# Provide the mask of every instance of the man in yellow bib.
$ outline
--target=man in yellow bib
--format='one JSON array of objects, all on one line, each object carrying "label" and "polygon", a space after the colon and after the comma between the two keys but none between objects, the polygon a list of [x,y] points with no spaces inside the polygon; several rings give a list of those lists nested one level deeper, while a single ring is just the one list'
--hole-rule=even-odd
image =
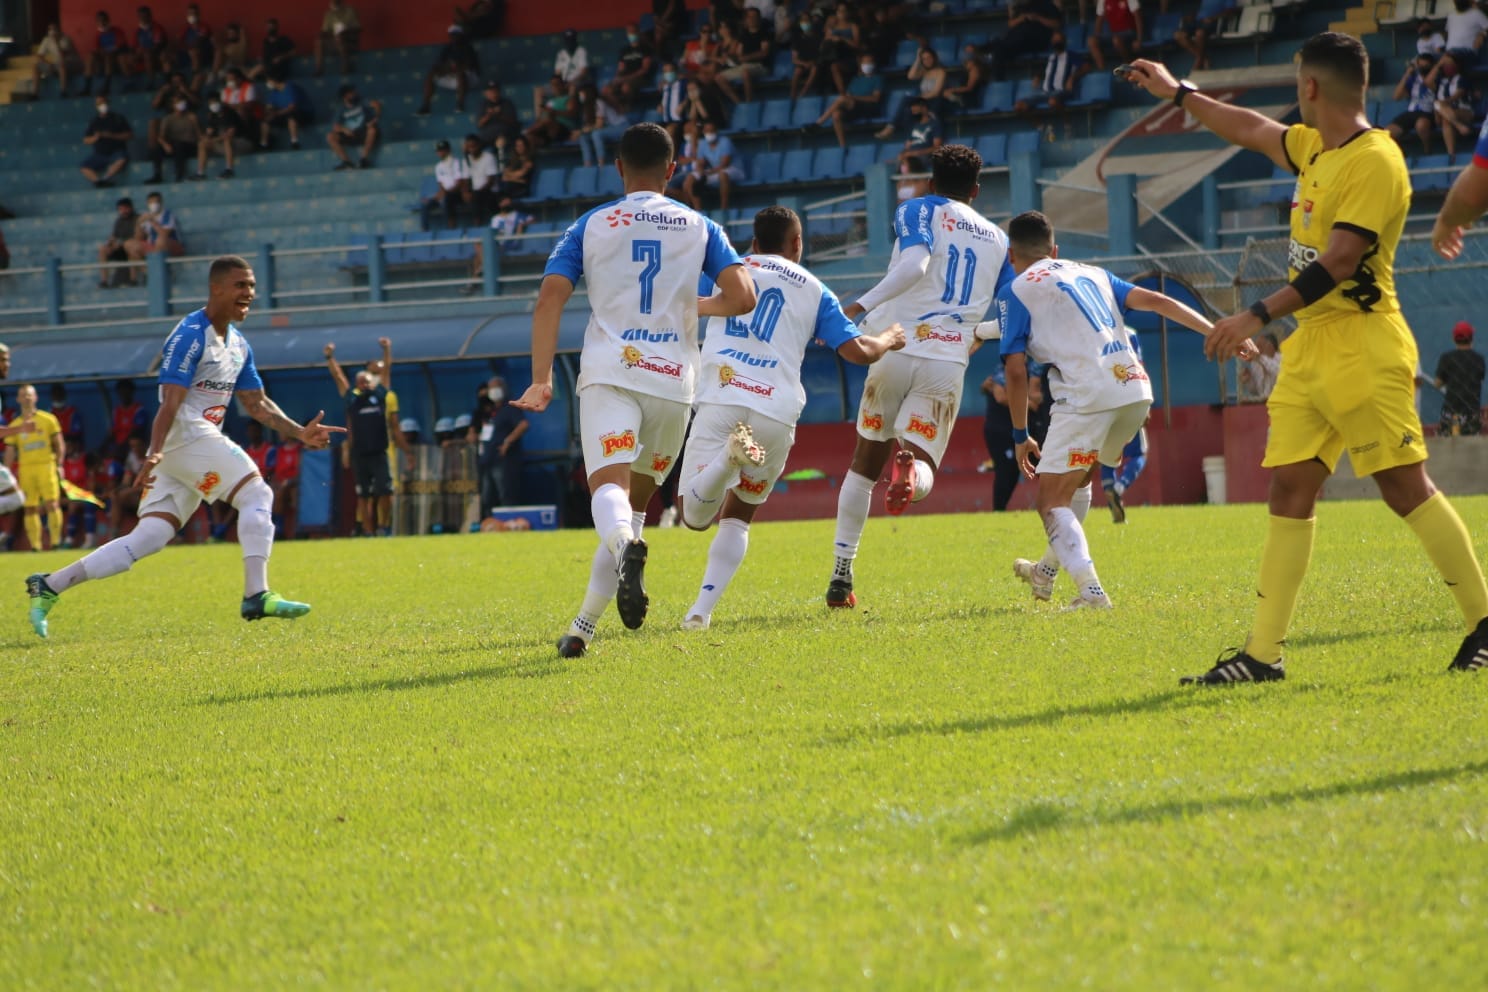
[{"label": "man in yellow bib", "polygon": [[1155,62],[1137,60],[1128,79],[1162,99],[1169,99],[1226,141],[1259,152],[1298,177],[1290,214],[1289,284],[1243,311],[1218,322],[1204,345],[1210,357],[1225,361],[1274,318],[1295,313],[1299,326],[1283,345],[1281,372],[1268,402],[1270,429],[1263,465],[1273,470],[1269,494],[1270,521],[1261,561],[1256,616],[1245,648],[1220,658],[1208,672],[1181,680],[1191,684],[1214,685],[1284,679],[1282,650],[1312,551],[1317,496],[1346,447],[1356,473],[1373,477],[1386,504],[1410,525],[1454,596],[1469,631],[1450,668],[1463,671],[1488,667],[1488,590],[1466,527],[1425,471],[1426,450],[1414,401],[1415,340],[1402,315],[1393,282],[1394,256],[1410,204],[1410,181],[1402,155],[1388,133],[1371,127],[1365,109],[1369,57],[1358,38],[1328,31],[1306,40],[1297,59],[1298,102],[1303,124],[1287,127],[1254,111],[1208,98]]},{"label": "man in yellow bib", "polygon": [[37,392],[33,385],[24,385],[16,392],[20,415],[10,422],[9,427],[23,429],[5,438],[7,462],[15,471],[19,488],[26,495],[24,525],[32,551],[42,551],[42,513],[47,514],[47,524],[53,546],[59,545],[62,537],[63,514],[60,508],[60,488],[59,477],[64,450],[60,423],[51,413],[37,409]]}]

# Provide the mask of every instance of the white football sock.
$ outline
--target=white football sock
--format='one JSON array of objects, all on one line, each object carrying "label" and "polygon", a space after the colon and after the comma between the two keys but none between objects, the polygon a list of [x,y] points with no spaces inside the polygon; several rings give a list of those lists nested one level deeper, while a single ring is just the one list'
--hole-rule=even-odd
[{"label": "white football sock", "polygon": [[1075,582],[1083,595],[1097,597],[1106,595],[1100,585],[1082,526],[1070,508],[1059,507],[1050,511],[1046,526],[1051,545],[1058,555],[1061,564]]},{"label": "white football sock", "polygon": [[636,537],[631,523],[632,513],[628,495],[624,489],[612,482],[601,486],[591,497],[591,510],[595,529],[605,547],[613,557],[614,565],[618,567],[624,548]]},{"label": "white football sock", "polygon": [[[1092,485],[1088,483],[1073,494],[1070,508],[1078,522],[1083,524],[1090,508],[1093,494]],[[1058,576],[1060,565],[1058,555],[1051,542],[1037,565],[1041,573],[1051,578]]]},{"label": "white football sock", "polygon": [[749,523],[735,518],[726,518],[719,521],[716,534],[710,545],[706,569],[697,599],[685,616],[708,617],[737,571],[747,551]]},{"label": "white football sock", "polygon": [[645,524],[645,511],[635,511],[633,510],[630,517],[633,539],[640,540],[642,536]]},{"label": "white football sock", "polygon": [[569,629],[569,634],[580,637],[587,643],[593,639],[598,621],[616,594],[618,579],[614,557],[601,542],[596,548],[591,564],[591,572],[586,593],[578,614]]},{"label": "white football sock", "polygon": [[921,501],[928,496],[933,487],[935,479],[935,471],[929,463],[916,458],[914,462],[915,470],[915,480],[911,500],[913,502]]},{"label": "white football sock", "polygon": [[689,480],[683,505],[684,518],[689,527],[702,530],[709,525],[716,514],[726,492],[737,483],[740,470],[729,461],[727,452],[723,451]]},{"label": "white football sock", "polygon": [[272,517],[273,492],[261,478],[254,478],[240,487],[232,502],[238,511],[238,539],[243,552],[244,575],[244,599],[268,590],[267,568],[273,542],[274,528]]},{"label": "white football sock", "polygon": [[844,477],[840,488],[834,548],[836,559],[833,578],[851,579],[852,563],[856,556],[864,527],[869,514],[875,481],[853,471],[849,470]]},{"label": "white football sock", "polygon": [[107,578],[130,569],[135,562],[163,549],[175,535],[175,529],[161,517],[148,516],[139,520],[135,528],[128,534],[109,542],[83,558],[47,577],[48,586],[59,593],[86,580]]}]

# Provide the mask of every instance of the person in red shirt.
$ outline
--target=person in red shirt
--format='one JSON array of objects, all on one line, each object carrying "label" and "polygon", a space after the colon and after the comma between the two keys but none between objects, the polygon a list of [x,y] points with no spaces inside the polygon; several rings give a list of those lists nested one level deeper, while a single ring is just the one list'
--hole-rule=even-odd
[{"label": "person in red shirt", "polygon": [[[65,536],[62,547],[93,549],[96,540],[97,520],[97,507],[89,501],[67,499],[65,511],[66,515]],[[97,456],[84,454],[80,439],[68,438],[62,469],[63,479],[82,490],[90,490],[92,478],[97,465]],[[78,536],[80,531],[85,533],[80,543]]]},{"label": "person in red shirt", "polygon": [[1139,0],[1098,0],[1100,12],[1089,38],[1090,55],[1097,69],[1104,70],[1105,58],[1102,49],[1102,38],[1103,28],[1109,28],[1111,42],[1122,62],[1130,61],[1143,44],[1143,28]]},{"label": "person in red shirt", "polygon": [[275,495],[274,511],[276,525],[281,528],[282,537],[287,540],[294,538],[296,530],[302,446],[296,438],[285,436],[275,451],[274,476],[271,484]]},{"label": "person in red shirt", "polygon": [[[128,448],[131,436],[141,432],[148,435],[149,425],[144,407],[135,398],[135,386],[132,380],[122,379],[115,384],[117,403],[112,412],[111,439],[116,450]],[[124,454],[115,455],[122,460]]]},{"label": "person in red shirt", "polygon": [[[61,383],[52,384],[50,391],[51,403],[51,413],[58,420],[64,440],[68,442],[76,441],[81,452],[84,440],[84,432],[82,416],[76,407],[69,403],[65,386]],[[86,484],[80,482],[79,485],[87,488]]]},{"label": "person in red shirt", "polygon": [[255,420],[247,425],[247,442],[244,446],[244,450],[257,466],[260,476],[267,482],[272,480],[274,465],[274,445],[265,439],[262,425]]},{"label": "person in red shirt", "polygon": [[169,37],[164,27],[154,20],[151,7],[141,5],[137,10],[138,26],[134,35],[134,72],[147,75],[146,86],[154,88],[156,72],[164,74],[170,73],[170,46]]}]

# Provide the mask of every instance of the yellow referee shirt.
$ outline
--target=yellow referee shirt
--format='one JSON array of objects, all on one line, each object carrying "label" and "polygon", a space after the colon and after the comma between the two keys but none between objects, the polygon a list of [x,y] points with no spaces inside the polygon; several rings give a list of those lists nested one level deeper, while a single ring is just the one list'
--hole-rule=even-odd
[{"label": "yellow referee shirt", "polygon": [[[17,449],[17,467],[24,469],[45,465],[56,465],[57,459],[51,440],[61,434],[61,426],[56,417],[47,411],[37,410],[34,415],[34,429],[6,437],[5,443]],[[23,425],[23,418],[18,416],[10,424],[11,428]]]}]

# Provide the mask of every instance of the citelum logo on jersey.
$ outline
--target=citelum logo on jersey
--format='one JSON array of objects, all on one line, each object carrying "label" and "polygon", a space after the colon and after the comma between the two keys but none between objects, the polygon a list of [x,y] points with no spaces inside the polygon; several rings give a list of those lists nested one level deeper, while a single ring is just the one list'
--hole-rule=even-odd
[{"label": "citelum logo on jersey", "polygon": [[724,365],[719,368],[718,375],[720,386],[735,388],[763,397],[773,396],[774,386],[740,375],[730,365]]},{"label": "citelum logo on jersey", "polygon": [[1083,451],[1073,450],[1068,455],[1068,468],[1091,468],[1097,463],[1098,452],[1094,450]]},{"label": "citelum logo on jersey", "polygon": [[220,427],[224,420],[226,407],[223,404],[205,409],[202,415],[204,420],[212,424]]},{"label": "citelum logo on jersey", "polygon": [[599,439],[601,446],[602,457],[607,458],[621,451],[634,451],[636,447],[636,438],[633,430],[628,429],[622,432],[613,432],[601,435]]},{"label": "citelum logo on jersey", "polygon": [[658,454],[653,454],[651,465],[653,471],[659,474],[667,472],[671,465],[673,460],[671,457]]},{"label": "citelum logo on jersey", "polygon": [[207,496],[221,483],[221,478],[219,474],[213,471],[209,471],[204,474],[195,487],[203,496]]},{"label": "citelum logo on jersey", "polygon": [[766,480],[762,479],[752,479],[746,476],[741,475],[736,488],[752,495],[761,496],[766,492]]},{"label": "citelum logo on jersey", "polygon": [[637,368],[675,379],[681,379],[683,367],[681,363],[667,360],[658,356],[645,356],[636,347],[627,345],[621,352],[621,363],[626,368]]},{"label": "citelum logo on jersey", "polygon": [[861,418],[861,425],[864,429],[877,431],[882,430],[884,423],[882,415],[864,413]]},{"label": "citelum logo on jersey", "polygon": [[1143,368],[1137,364],[1129,365],[1122,363],[1117,363],[1112,366],[1112,372],[1117,381],[1123,385],[1130,382],[1148,381],[1148,377]]},{"label": "citelum logo on jersey", "polygon": [[949,214],[943,214],[941,220],[942,225],[945,231],[952,232],[956,229],[956,219]]},{"label": "citelum logo on jersey", "polygon": [[919,323],[915,329],[915,339],[920,342],[933,341],[956,344],[964,344],[964,338],[959,330],[942,331],[927,323]]},{"label": "citelum logo on jersey", "polygon": [[934,441],[938,433],[938,426],[934,423],[926,420],[916,415],[911,415],[905,433],[917,434],[923,437],[928,441]]},{"label": "citelum logo on jersey", "polygon": [[[615,214],[620,214],[621,218],[619,222],[629,226],[631,219],[638,223],[647,223],[663,227],[687,227],[689,222],[686,216],[655,213],[642,210],[632,214],[627,212],[622,214],[618,209]],[[617,226],[612,221],[611,226]]]},{"label": "citelum logo on jersey", "polygon": [[610,228],[616,228],[620,226],[631,226],[633,214],[618,208],[605,217]]},{"label": "citelum logo on jersey", "polygon": [[980,225],[964,219],[956,219],[947,214],[944,219],[946,231],[950,232],[959,230],[968,233],[981,240],[995,240],[994,229]]}]

